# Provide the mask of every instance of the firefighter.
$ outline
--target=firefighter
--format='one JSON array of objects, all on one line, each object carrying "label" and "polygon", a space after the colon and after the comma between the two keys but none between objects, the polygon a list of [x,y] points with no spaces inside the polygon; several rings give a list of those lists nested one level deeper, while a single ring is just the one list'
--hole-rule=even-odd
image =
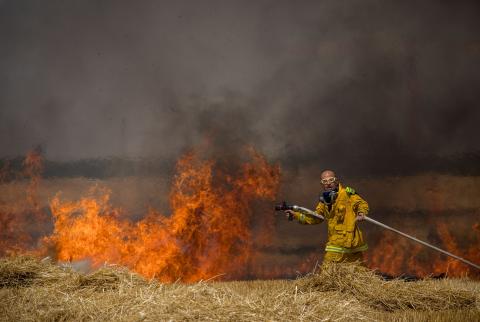
[{"label": "firefighter", "polygon": [[[321,175],[321,183],[324,190],[320,197],[320,201],[316,208],[316,213],[324,217],[328,226],[328,238],[325,250],[324,262],[347,262],[362,261],[363,257],[363,252],[368,249],[357,223],[363,220],[368,213],[369,209],[368,203],[359,196],[353,188],[343,186],[338,180],[334,172],[330,170],[324,170]],[[287,216],[296,219],[302,224],[319,224],[324,220],[305,214],[290,210],[286,210]]]}]

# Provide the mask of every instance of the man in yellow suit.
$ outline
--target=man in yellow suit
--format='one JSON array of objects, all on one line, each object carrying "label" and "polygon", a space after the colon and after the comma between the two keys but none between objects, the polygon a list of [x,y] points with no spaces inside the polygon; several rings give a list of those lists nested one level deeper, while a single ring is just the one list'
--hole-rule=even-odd
[{"label": "man in yellow suit", "polygon": [[[325,218],[328,226],[328,238],[325,250],[324,262],[346,262],[361,261],[363,258],[363,253],[368,248],[363,238],[362,234],[356,222],[363,220],[368,213],[369,209],[368,203],[359,196],[353,188],[341,186],[334,172],[330,170],[324,170],[321,175],[321,184],[323,185],[324,191],[321,196],[315,212]],[[290,210],[286,210],[287,215],[294,218],[303,224],[320,224],[323,220],[313,216],[295,211]]]}]

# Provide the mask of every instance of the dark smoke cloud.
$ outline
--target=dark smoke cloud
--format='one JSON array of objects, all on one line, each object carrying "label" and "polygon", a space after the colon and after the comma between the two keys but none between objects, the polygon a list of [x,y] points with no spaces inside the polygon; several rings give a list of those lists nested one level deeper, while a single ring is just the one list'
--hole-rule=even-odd
[{"label": "dark smoke cloud", "polygon": [[[48,159],[61,160],[110,157],[156,157],[174,160],[185,150],[208,141],[215,153],[236,155],[239,147],[250,144],[291,169],[333,167],[344,172],[405,173],[411,168],[426,170],[435,162],[478,153],[480,61],[480,14],[478,1],[340,1],[141,1],[32,1],[0,1],[0,156],[16,156],[40,143]],[[448,162],[448,167],[470,167],[471,163]]]}]

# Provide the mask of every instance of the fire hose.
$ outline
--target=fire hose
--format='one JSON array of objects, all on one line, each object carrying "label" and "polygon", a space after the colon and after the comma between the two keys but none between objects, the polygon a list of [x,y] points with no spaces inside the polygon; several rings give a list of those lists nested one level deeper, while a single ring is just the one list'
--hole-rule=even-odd
[{"label": "fire hose", "polygon": [[[369,217],[364,216],[364,220],[386,229],[394,232],[402,236],[428,247],[453,258],[473,267],[480,270],[480,266],[474,263],[456,255],[437,247],[419,239],[382,223]],[[281,204],[276,206],[275,210],[279,211],[283,211],[288,210],[297,211],[317,218],[322,220],[326,219],[321,215],[317,214],[316,212],[306,208],[295,205],[289,205],[284,202]]]}]

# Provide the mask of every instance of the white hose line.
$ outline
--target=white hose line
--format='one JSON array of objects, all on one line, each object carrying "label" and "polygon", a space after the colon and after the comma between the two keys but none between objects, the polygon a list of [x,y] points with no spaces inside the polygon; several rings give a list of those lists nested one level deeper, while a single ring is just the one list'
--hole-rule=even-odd
[{"label": "white hose line", "polygon": [[428,243],[418,239],[412,236],[402,232],[389,226],[375,220],[369,217],[365,217],[365,220],[384,228],[397,233],[403,236],[421,244],[449,256],[454,258],[480,270],[480,266],[465,259],[439,248]]}]

